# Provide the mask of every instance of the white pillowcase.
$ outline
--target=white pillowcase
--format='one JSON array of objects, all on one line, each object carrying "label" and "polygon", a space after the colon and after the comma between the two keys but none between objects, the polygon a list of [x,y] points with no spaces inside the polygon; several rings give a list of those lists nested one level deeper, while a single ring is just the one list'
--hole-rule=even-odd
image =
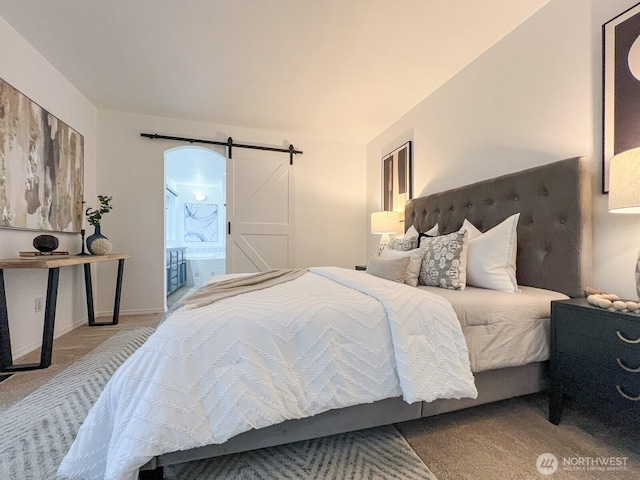
[{"label": "white pillowcase", "polygon": [[418,285],[418,279],[423,256],[422,250],[419,248],[407,251],[403,251],[387,249],[383,249],[380,256],[382,258],[398,258],[409,257],[409,262],[406,268],[404,280],[405,284],[415,287]]},{"label": "white pillowcase", "polygon": [[[413,237],[418,237],[419,233],[415,227],[411,225],[404,234],[403,239],[409,239]],[[431,237],[439,236],[439,227],[436,223],[431,229],[423,233]]]},{"label": "white pillowcase", "polygon": [[416,229],[413,225],[411,225],[404,234],[403,239],[409,239],[413,237],[417,237],[419,232]]},{"label": "white pillowcase", "polygon": [[467,285],[501,291],[510,292],[518,292],[516,275],[517,234],[516,229],[520,213],[513,215],[486,232],[482,233],[475,226],[465,219],[460,231],[468,231],[467,268]]},{"label": "white pillowcase", "polygon": [[436,237],[440,235],[439,232],[439,225],[436,223],[431,229],[423,233],[431,237]]}]

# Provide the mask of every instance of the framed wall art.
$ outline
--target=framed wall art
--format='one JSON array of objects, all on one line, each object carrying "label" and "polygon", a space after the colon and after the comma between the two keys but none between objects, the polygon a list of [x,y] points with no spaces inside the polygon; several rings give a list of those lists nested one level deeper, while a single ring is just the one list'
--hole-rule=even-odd
[{"label": "framed wall art", "polygon": [[413,194],[412,153],[412,142],[408,141],[382,158],[382,210],[387,211],[403,211],[405,202],[411,198]]},{"label": "framed wall art", "polygon": [[607,194],[609,182],[609,160],[617,153],[640,146],[640,79],[640,3],[632,7],[609,21],[603,25],[603,133],[602,192]]},{"label": "framed wall art", "polygon": [[185,203],[185,242],[217,242],[218,238],[218,204]]},{"label": "framed wall art", "polygon": [[0,78],[0,227],[61,232],[79,232],[82,225],[83,211],[84,137]]}]

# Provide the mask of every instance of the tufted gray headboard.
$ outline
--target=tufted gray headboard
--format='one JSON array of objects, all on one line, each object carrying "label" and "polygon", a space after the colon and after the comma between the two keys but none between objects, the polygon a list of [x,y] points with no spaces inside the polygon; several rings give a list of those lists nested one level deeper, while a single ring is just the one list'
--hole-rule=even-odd
[{"label": "tufted gray headboard", "polygon": [[584,296],[583,290],[588,284],[590,273],[591,243],[591,190],[587,158],[572,158],[502,176],[408,201],[405,207],[405,229],[412,225],[421,233],[438,223],[441,234],[458,230],[466,218],[482,231],[488,230],[515,213],[520,213],[517,229],[518,248],[517,255],[517,272],[518,284],[558,291],[572,297]]}]

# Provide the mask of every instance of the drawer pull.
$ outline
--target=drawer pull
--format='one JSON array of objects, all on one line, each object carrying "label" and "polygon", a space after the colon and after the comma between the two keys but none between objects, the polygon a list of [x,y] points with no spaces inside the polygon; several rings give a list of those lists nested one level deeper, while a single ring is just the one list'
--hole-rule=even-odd
[{"label": "drawer pull", "polygon": [[617,334],[620,339],[626,343],[633,344],[639,344],[640,342],[640,338],[633,340],[628,339],[618,331],[616,331]]},{"label": "drawer pull", "polygon": [[640,401],[640,396],[634,397],[632,397],[624,393],[619,385],[616,385],[616,388],[619,394],[626,399],[633,401]]},{"label": "drawer pull", "polygon": [[616,358],[617,362],[620,367],[621,368],[626,371],[628,372],[635,373],[640,373],[640,367],[634,369],[627,366],[626,366],[620,358]]}]

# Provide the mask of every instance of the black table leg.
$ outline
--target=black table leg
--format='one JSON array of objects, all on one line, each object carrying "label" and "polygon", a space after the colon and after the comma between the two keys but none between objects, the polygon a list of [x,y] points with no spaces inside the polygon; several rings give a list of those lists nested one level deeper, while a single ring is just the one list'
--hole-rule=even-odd
[{"label": "black table leg", "polygon": [[84,264],[86,294],[89,326],[96,326],[117,325],[119,320],[119,314],[124,266],[124,259],[118,259],[118,267],[116,285],[113,316],[111,322],[96,322],[94,310],[92,289],[90,264],[88,263]]},{"label": "black table leg", "polygon": [[95,319],[92,283],[90,262],[83,265],[84,269],[85,287],[86,295],[86,299],[88,318],[88,322],[89,326],[93,326],[96,324]]},{"label": "black table leg", "polygon": [[42,347],[41,354],[40,368],[47,368],[51,364],[54,333],[55,317],[57,301],[57,295],[59,276],[59,268],[50,268],[49,270],[44,322]]},{"label": "black table leg", "polygon": [[124,265],[124,259],[120,259],[118,262],[118,268],[116,286],[115,297],[114,301],[113,324],[118,324],[121,295],[122,281],[123,277]]},{"label": "black table leg", "polygon": [[0,268],[0,381],[7,379],[12,373],[46,368],[50,366],[52,357],[53,342],[59,274],[59,267],[49,269],[48,278],[46,304],[44,315],[44,321],[40,363],[17,364],[13,364],[5,289],[4,283],[3,270]]},{"label": "black table leg", "polygon": [[12,353],[11,348],[7,306],[3,270],[0,268],[0,371],[3,371],[7,367],[12,365]]}]

